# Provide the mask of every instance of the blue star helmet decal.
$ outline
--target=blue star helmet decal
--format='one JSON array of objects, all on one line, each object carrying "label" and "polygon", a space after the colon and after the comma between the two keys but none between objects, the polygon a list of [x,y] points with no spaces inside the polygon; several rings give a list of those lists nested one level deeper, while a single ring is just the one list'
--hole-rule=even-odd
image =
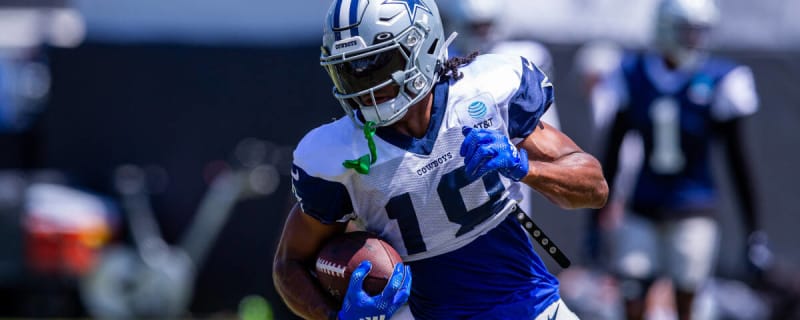
[{"label": "blue star helmet decal", "polygon": [[432,14],[430,8],[421,0],[385,0],[382,4],[401,4],[405,5],[408,15],[413,24],[416,15],[417,8],[424,10]]}]

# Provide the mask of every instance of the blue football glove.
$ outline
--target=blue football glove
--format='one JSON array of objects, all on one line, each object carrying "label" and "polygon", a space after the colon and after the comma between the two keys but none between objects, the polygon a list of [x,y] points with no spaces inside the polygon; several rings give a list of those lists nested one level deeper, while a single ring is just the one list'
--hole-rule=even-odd
[{"label": "blue football glove", "polygon": [[406,303],[411,291],[411,273],[409,267],[399,263],[395,266],[394,271],[382,293],[376,296],[371,296],[363,290],[363,283],[364,279],[370,270],[372,266],[369,261],[363,261],[352,273],[348,289],[344,298],[342,309],[338,312],[338,318],[342,320],[359,319],[389,319],[399,307]]},{"label": "blue football glove", "polygon": [[495,170],[506,177],[515,181],[519,181],[527,175],[529,167],[527,153],[524,149],[518,150],[505,134],[495,130],[485,129],[476,129],[468,127],[463,127],[462,132],[465,137],[460,149],[460,155],[465,157],[466,173],[470,179],[475,179],[482,176],[487,173]]}]

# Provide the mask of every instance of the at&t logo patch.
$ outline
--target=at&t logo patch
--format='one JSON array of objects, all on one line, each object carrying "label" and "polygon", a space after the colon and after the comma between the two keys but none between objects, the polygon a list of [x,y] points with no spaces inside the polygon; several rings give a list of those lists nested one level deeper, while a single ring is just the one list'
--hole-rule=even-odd
[{"label": "at&t logo patch", "polygon": [[479,119],[483,118],[486,114],[487,112],[487,108],[486,104],[480,101],[476,101],[471,103],[468,107],[468,112],[470,116],[471,117],[475,119]]}]

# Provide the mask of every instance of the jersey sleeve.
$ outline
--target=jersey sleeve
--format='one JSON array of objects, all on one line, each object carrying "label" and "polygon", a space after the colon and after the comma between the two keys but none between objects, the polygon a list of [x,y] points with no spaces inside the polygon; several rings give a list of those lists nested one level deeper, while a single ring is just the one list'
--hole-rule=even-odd
[{"label": "jersey sleeve", "polygon": [[756,91],[752,72],[750,68],[743,66],[739,66],[732,70],[721,79],[711,111],[713,116],[716,121],[722,122],[753,114],[758,110],[759,103]]},{"label": "jersey sleeve", "polygon": [[328,224],[336,222],[344,222],[352,218],[353,209],[350,197],[346,188],[342,183],[331,181],[316,177],[310,175],[296,164],[293,164],[291,173],[292,177],[292,190],[303,211],[323,223]]},{"label": "jersey sleeve", "polygon": [[554,98],[553,91],[553,86],[548,77],[534,64],[522,56],[521,61],[520,83],[518,89],[513,94],[510,99],[508,105],[509,136],[513,139],[523,139],[532,133],[539,122],[541,117],[553,102]]}]

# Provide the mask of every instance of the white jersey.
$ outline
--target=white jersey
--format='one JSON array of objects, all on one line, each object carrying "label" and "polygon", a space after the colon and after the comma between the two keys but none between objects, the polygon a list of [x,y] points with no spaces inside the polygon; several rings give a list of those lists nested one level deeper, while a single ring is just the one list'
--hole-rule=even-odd
[{"label": "white jersey", "polygon": [[465,75],[461,80],[441,82],[435,86],[431,120],[426,136],[418,139],[398,134],[390,128],[378,128],[375,137],[377,160],[371,167],[369,174],[360,174],[341,165],[343,161],[357,158],[369,152],[363,131],[346,116],[314,129],[303,138],[294,153],[293,188],[303,211],[325,223],[357,219],[369,230],[387,241],[399,252],[404,261],[413,261],[443,254],[462,247],[499,224],[521,198],[520,185],[494,172],[473,181],[468,180],[464,172],[464,158],[458,153],[464,138],[461,130],[465,126],[498,130],[507,134],[516,144],[532,132],[553,100],[552,86],[546,76],[533,64],[522,58],[489,54],[478,57],[474,62],[459,69]]}]

